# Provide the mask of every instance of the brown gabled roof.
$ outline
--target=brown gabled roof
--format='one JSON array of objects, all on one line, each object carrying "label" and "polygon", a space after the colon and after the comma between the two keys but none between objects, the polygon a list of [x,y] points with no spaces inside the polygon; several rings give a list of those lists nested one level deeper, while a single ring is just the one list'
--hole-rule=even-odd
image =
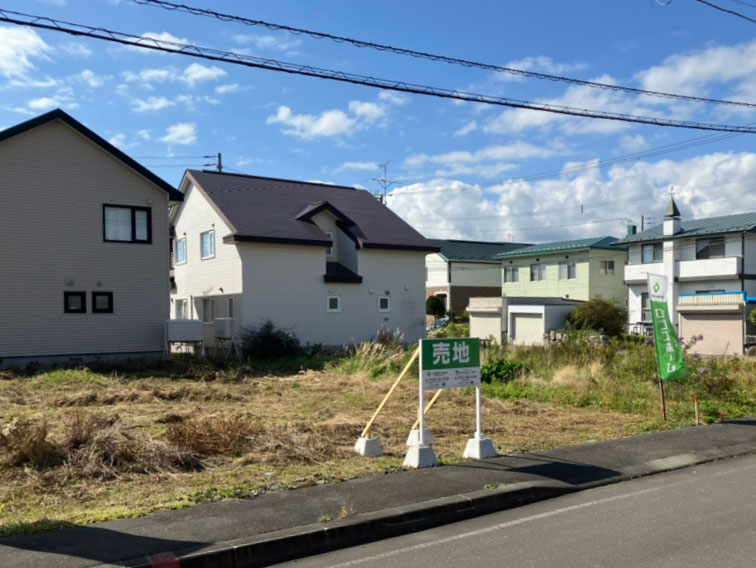
[{"label": "brown gabled roof", "polygon": [[337,218],[337,225],[349,235],[359,248],[376,248],[436,252],[440,249],[424,237],[367,191],[341,186],[244,175],[188,170],[187,176],[195,181],[230,225],[233,233],[223,240],[227,242],[266,242],[329,246],[330,240],[324,232],[311,221],[311,217],[321,211],[328,210]]},{"label": "brown gabled roof", "polygon": [[0,131],[0,142],[47,123],[56,120],[60,120],[106,151],[168,194],[171,201],[183,201],[183,194],[149,170],[88,128],[61,109],[55,109],[46,113],[24,122]]}]

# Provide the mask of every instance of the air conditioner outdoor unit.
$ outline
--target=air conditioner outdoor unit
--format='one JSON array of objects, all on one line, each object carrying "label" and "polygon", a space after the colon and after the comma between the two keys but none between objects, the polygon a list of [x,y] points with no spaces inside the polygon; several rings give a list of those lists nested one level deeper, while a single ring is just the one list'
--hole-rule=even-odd
[{"label": "air conditioner outdoor unit", "polygon": [[215,329],[215,337],[221,339],[234,339],[234,330],[236,322],[236,318],[228,317],[214,319]]}]

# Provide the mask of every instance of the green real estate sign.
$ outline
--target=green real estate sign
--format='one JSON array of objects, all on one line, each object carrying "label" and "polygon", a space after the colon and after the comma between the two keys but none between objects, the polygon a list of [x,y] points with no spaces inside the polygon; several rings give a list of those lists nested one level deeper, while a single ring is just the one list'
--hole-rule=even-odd
[{"label": "green real estate sign", "polygon": [[659,376],[662,381],[683,379],[689,377],[689,370],[683,360],[683,351],[678,339],[676,331],[670,319],[668,307],[667,288],[667,280],[666,276],[648,274],[648,291],[651,307]]},{"label": "green real estate sign", "polygon": [[425,390],[434,390],[480,386],[480,341],[476,338],[451,338],[447,339],[425,339],[420,341],[421,357],[421,376]]}]

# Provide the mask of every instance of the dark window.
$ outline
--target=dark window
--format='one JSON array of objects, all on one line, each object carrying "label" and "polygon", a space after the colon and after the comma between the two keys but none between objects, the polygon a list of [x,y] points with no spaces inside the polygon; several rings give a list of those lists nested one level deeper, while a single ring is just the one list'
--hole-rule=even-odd
[{"label": "dark window", "polygon": [[64,313],[86,313],[86,292],[64,292]]},{"label": "dark window", "polygon": [[652,322],[653,316],[652,318],[651,306],[649,297],[648,293],[644,292],[641,295],[642,322]]},{"label": "dark window", "polygon": [[113,313],[113,292],[92,292],[92,313]]},{"label": "dark window", "polygon": [[724,237],[713,237],[715,238],[701,239],[696,239],[696,259],[703,259],[723,257],[725,252],[725,248]]},{"label": "dark window", "polygon": [[655,243],[653,244],[647,244],[642,246],[642,263],[652,263],[661,262],[663,259],[663,247],[662,243]]},{"label": "dark window", "polygon": [[117,206],[105,205],[103,211],[103,225],[104,241],[109,242],[151,243],[151,209],[145,207]]}]

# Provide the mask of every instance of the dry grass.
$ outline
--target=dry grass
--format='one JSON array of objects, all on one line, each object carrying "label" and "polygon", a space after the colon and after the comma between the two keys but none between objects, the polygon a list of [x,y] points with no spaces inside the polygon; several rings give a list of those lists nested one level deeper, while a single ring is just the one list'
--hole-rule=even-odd
[{"label": "dry grass", "polygon": [[[408,379],[398,388],[373,430],[382,441],[385,457],[372,460],[361,458],[352,451],[353,443],[396,375],[390,374],[374,378],[368,370],[346,373],[310,371],[281,379],[236,376],[232,382],[156,378],[134,379],[81,371],[61,375],[11,376],[0,384],[0,535],[52,527],[64,522],[85,523],[183,507],[210,500],[251,496],[261,493],[399,470],[406,448],[405,439],[416,415],[417,380]],[[484,432],[505,452],[532,450],[625,436],[640,429],[646,420],[643,416],[610,413],[525,401],[486,400],[484,404]],[[437,440],[436,450],[443,462],[458,462],[475,425],[474,397],[470,391],[445,391],[428,416],[428,425]],[[346,504],[342,514],[351,514]]]}]

